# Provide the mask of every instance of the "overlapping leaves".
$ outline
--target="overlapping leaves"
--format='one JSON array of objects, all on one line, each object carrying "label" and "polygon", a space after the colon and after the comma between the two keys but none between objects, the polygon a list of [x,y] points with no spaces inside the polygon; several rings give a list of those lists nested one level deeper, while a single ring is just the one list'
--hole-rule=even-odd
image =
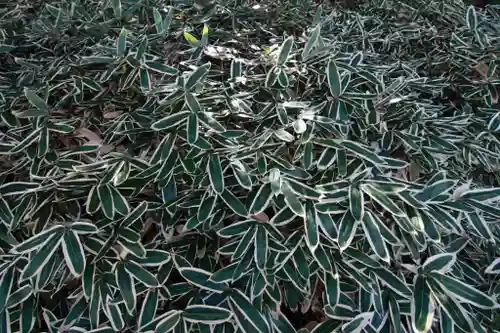
[{"label": "overlapping leaves", "polygon": [[[294,332],[300,328],[299,313],[320,319],[313,332],[493,331],[498,328],[499,219],[498,143],[498,61],[490,50],[499,49],[498,15],[493,8],[480,12],[454,1],[428,2],[375,1],[357,12],[331,12],[310,2],[262,3],[258,6],[223,1],[198,3],[192,7],[179,2],[165,9],[159,1],[133,2],[53,1],[35,9],[35,18],[11,6],[2,12],[0,50],[0,119],[0,249],[0,331],[180,332]],[[403,24],[408,7],[413,9],[411,29]]]}]

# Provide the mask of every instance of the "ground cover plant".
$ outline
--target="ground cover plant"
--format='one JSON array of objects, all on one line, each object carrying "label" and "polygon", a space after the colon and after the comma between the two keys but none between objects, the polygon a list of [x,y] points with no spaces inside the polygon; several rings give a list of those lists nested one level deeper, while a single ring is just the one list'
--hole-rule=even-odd
[{"label": "ground cover plant", "polygon": [[206,0],[197,2],[146,0],[56,0],[8,3],[0,11],[0,332],[197,332],[201,333],[380,332],[500,332],[500,227],[500,141],[499,76],[500,20],[498,8],[475,9],[457,0],[427,1],[374,0],[351,9],[340,4],[293,0],[279,1]]}]

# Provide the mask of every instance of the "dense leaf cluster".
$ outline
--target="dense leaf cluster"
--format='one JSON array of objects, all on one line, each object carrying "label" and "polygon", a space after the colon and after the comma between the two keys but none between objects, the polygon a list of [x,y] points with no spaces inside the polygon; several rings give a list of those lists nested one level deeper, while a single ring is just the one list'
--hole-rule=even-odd
[{"label": "dense leaf cluster", "polygon": [[500,252],[500,119],[499,96],[500,14],[494,6],[480,11],[457,0],[375,0],[352,11],[308,1],[259,2],[228,0],[195,2],[147,0],[56,0],[14,3],[0,9],[0,332],[58,332],[293,333],[302,328],[317,333],[340,332],[499,332]]}]

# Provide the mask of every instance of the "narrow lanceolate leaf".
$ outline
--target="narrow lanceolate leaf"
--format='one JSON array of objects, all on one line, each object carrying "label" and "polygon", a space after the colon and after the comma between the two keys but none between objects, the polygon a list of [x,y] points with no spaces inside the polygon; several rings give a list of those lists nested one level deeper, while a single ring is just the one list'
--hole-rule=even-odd
[{"label": "narrow lanceolate leaf", "polygon": [[328,84],[332,95],[337,98],[341,95],[342,89],[342,84],[339,72],[336,64],[334,60],[330,59],[327,65],[326,71]]},{"label": "narrow lanceolate leaf", "polygon": [[131,315],[136,307],[137,297],[134,283],[132,277],[125,269],[123,263],[118,263],[115,270],[115,275],[116,283],[121,294],[125,302],[125,306]]},{"label": "narrow lanceolate leaf", "polygon": [[159,10],[155,8],[153,10],[153,15],[155,24],[156,32],[158,33],[162,33],[163,31],[163,19],[161,14]]},{"label": "narrow lanceolate leaf", "polygon": [[298,216],[306,217],[305,216],[305,210],[303,205],[300,201],[296,195],[292,190],[287,182],[283,182],[282,185],[282,194],[284,195],[284,199],[286,204],[290,209],[292,211]]},{"label": "narrow lanceolate leaf", "polygon": [[262,315],[246,297],[245,295],[238,290],[236,290],[230,294],[230,304],[241,312],[244,317],[248,322],[253,327],[259,332],[264,333],[268,333],[269,329],[268,325]]},{"label": "narrow lanceolate leaf", "polygon": [[383,260],[389,263],[390,259],[386,245],[378,226],[373,217],[372,213],[368,210],[364,215],[362,222],[362,226],[365,233],[367,239],[371,247],[377,256]]},{"label": "narrow lanceolate leaf", "polygon": [[98,195],[100,202],[101,207],[104,214],[108,219],[113,219],[115,214],[115,212],[114,197],[110,187],[107,185],[102,185],[97,188]]},{"label": "narrow lanceolate leaf", "polygon": [[188,78],[185,83],[184,88],[187,91],[192,90],[196,85],[202,81],[204,77],[208,72],[210,70],[211,64],[210,62],[207,62],[196,69]]},{"label": "narrow lanceolate leaf", "polygon": [[430,290],[423,276],[417,276],[415,279],[413,296],[411,306],[411,312],[412,326],[415,331],[419,333],[424,333],[428,332],[432,325],[433,317],[434,317],[435,307]]},{"label": "narrow lanceolate leaf", "polygon": [[414,197],[418,200],[422,202],[427,202],[431,201],[435,198],[440,196],[448,192],[456,185],[457,181],[453,180],[442,180],[434,183],[430,185],[426,185],[426,187],[419,193]]},{"label": "narrow lanceolate leaf", "polygon": [[156,314],[158,306],[159,297],[159,293],[158,289],[149,289],[144,298],[144,301],[141,308],[138,320],[138,326],[141,327],[147,324],[153,320]]},{"label": "narrow lanceolate leaf", "polygon": [[152,129],[158,131],[165,130],[178,125],[182,122],[185,121],[190,113],[189,111],[179,111],[181,112],[174,113],[159,120],[152,124]]},{"label": "narrow lanceolate leaf", "polygon": [[489,241],[494,243],[495,242],[494,237],[490,229],[482,215],[481,215],[476,212],[472,212],[474,213],[466,213],[467,220],[468,220],[470,224],[479,235],[480,236],[485,239]]},{"label": "narrow lanceolate leaf", "polygon": [[477,14],[474,6],[472,5],[470,5],[467,11],[466,18],[467,25],[470,31],[474,33],[477,29],[478,22],[477,18]]},{"label": "narrow lanceolate leaf", "polygon": [[239,215],[244,217],[248,216],[248,212],[244,204],[230,191],[226,189],[220,194],[220,197],[232,211]]},{"label": "narrow lanceolate leaf", "polygon": [[143,216],[147,210],[148,204],[146,201],[143,201],[135,208],[125,217],[121,223],[121,226],[126,227],[128,227]]},{"label": "narrow lanceolate leaf", "polygon": [[363,187],[363,188],[370,197],[379,204],[386,210],[390,213],[395,216],[406,216],[403,210],[385,193],[380,192],[374,189],[372,186],[367,185]]},{"label": "narrow lanceolate leaf", "polygon": [[207,166],[207,170],[210,181],[212,186],[214,190],[217,194],[222,194],[224,190],[224,179],[220,159],[218,155],[213,154],[209,156],[209,161]]},{"label": "narrow lanceolate leaf", "polygon": [[342,328],[342,333],[358,333],[362,332],[365,327],[370,323],[373,317],[373,312],[367,312],[359,314],[355,317],[349,322],[343,325]]},{"label": "narrow lanceolate leaf", "polygon": [[163,319],[158,322],[154,331],[154,332],[159,333],[167,333],[172,331],[177,325],[180,321],[181,319],[182,311],[176,310],[172,310],[168,312],[167,313]]},{"label": "narrow lanceolate leaf", "polygon": [[37,250],[41,247],[48,241],[57,235],[57,234],[62,235],[64,228],[62,225],[56,225],[43,231],[34,236],[27,239],[25,241],[11,249],[11,253],[17,253],[19,254],[26,253]]},{"label": "narrow lanceolate leaf", "polygon": [[500,257],[496,259],[485,269],[485,273],[488,274],[500,274]]},{"label": "narrow lanceolate leaf", "polygon": [[85,254],[80,240],[76,232],[72,230],[68,230],[64,234],[62,242],[62,248],[65,260],[68,267],[71,273],[76,277],[78,277],[82,275],[85,269]]},{"label": "narrow lanceolate leaf", "polygon": [[354,186],[350,186],[349,189],[349,209],[353,218],[358,221],[360,221],[363,219],[364,211],[364,198],[363,194],[358,188]]},{"label": "narrow lanceolate leaf", "polygon": [[48,115],[49,111],[49,107],[42,98],[41,98],[33,91],[27,88],[24,88],[24,94],[25,96],[31,104],[46,115]]},{"label": "narrow lanceolate leaf", "polygon": [[473,332],[473,326],[467,310],[453,297],[444,292],[440,286],[440,285],[431,279],[427,281],[435,299],[440,306],[440,309],[446,313],[450,317],[454,324],[458,327],[464,332]]},{"label": "narrow lanceolate leaf", "polygon": [[116,55],[119,57],[123,56],[125,54],[126,48],[126,40],[128,31],[124,28],[123,27],[118,37],[117,44]]},{"label": "narrow lanceolate leaf", "polygon": [[279,51],[277,62],[277,65],[280,66],[286,63],[287,60],[290,54],[294,41],[293,36],[290,36],[283,42]]},{"label": "narrow lanceolate leaf", "polygon": [[210,280],[211,274],[206,271],[202,269],[191,267],[183,267],[179,268],[179,272],[184,279],[188,282],[199,288],[203,289],[217,293],[221,293],[227,289],[227,285],[223,283],[217,283]]},{"label": "narrow lanceolate leaf", "polygon": [[435,271],[440,273],[444,273],[448,272],[455,263],[456,259],[456,253],[441,253],[427,258],[427,259],[422,267],[422,273],[429,273]]},{"label": "narrow lanceolate leaf", "polygon": [[62,240],[62,234],[55,234],[41,247],[40,247],[36,254],[31,256],[29,263],[25,266],[23,271],[21,275],[21,280],[28,279],[35,276],[40,273],[40,272],[51,258],[54,253],[58,248],[60,243]]},{"label": "narrow lanceolate leaf", "polygon": [[126,271],[138,281],[140,282],[146,286],[151,288],[159,286],[158,285],[158,281],[157,281],[155,276],[147,270],[140,265],[132,261],[127,261],[124,266]]},{"label": "narrow lanceolate leaf", "polygon": [[220,307],[205,305],[190,305],[184,310],[182,315],[183,319],[189,322],[197,323],[212,324],[214,325],[223,323],[227,321],[231,318],[231,312],[228,310]]},{"label": "narrow lanceolate leaf", "polygon": [[337,305],[339,301],[341,291],[340,288],[340,279],[338,273],[336,272],[336,268],[334,264],[334,270],[335,270],[333,274],[329,273],[325,273],[325,279],[324,283],[325,285],[326,303],[327,304],[333,307]]},{"label": "narrow lanceolate leaf", "polygon": [[3,310],[9,298],[10,292],[11,294],[12,287],[14,284],[14,273],[15,267],[12,266],[7,269],[4,269],[0,282],[0,309],[2,309]]},{"label": "narrow lanceolate leaf", "polygon": [[271,184],[269,183],[264,183],[260,188],[255,196],[255,197],[250,207],[249,212],[250,214],[255,215],[260,213],[266,209],[269,205],[271,201],[273,196],[273,192],[271,188]]},{"label": "narrow lanceolate leaf", "polygon": [[190,114],[188,117],[186,132],[187,132],[187,140],[189,144],[193,144],[198,140],[199,134],[199,127],[198,116],[195,114]]},{"label": "narrow lanceolate leaf", "polygon": [[367,147],[357,142],[348,140],[343,140],[338,143],[342,145],[342,146],[356,155],[360,158],[368,161],[374,164],[385,164],[384,160],[380,158],[377,154],[373,152]]},{"label": "narrow lanceolate leaf", "polygon": [[381,281],[383,281],[385,285],[391,289],[397,294],[405,298],[410,298],[412,294],[411,290],[406,283],[406,282],[397,276],[385,267],[378,267],[373,269],[373,271]]},{"label": "narrow lanceolate leaf", "polygon": [[477,290],[469,284],[460,281],[452,277],[434,272],[429,274],[429,278],[437,283],[453,297],[463,302],[465,302],[482,309],[489,309],[494,308],[498,305],[491,297],[481,291]]},{"label": "narrow lanceolate leaf", "polygon": [[471,190],[467,191],[460,196],[461,199],[470,199],[474,200],[483,201],[496,200],[500,198],[500,188],[482,188],[484,189],[479,189]]},{"label": "narrow lanceolate leaf", "polygon": [[318,218],[316,209],[312,201],[308,200],[305,206],[305,211],[304,226],[306,237],[306,242],[311,252],[314,252],[319,244],[319,239]]},{"label": "narrow lanceolate leaf", "polygon": [[357,227],[360,221],[354,219],[350,213],[351,212],[346,212],[341,219],[339,227],[338,242],[340,250],[342,251],[349,247],[355,235]]}]

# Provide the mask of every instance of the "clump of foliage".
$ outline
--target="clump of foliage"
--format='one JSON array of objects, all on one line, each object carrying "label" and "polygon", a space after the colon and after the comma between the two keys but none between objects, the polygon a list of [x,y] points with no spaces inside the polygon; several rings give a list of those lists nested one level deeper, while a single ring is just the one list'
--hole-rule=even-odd
[{"label": "clump of foliage", "polygon": [[500,214],[500,136],[499,81],[500,19],[497,8],[477,10],[457,0],[371,1],[354,11],[308,1],[266,2],[256,3],[232,0],[163,3],[157,0],[56,0],[9,4],[0,10],[0,332],[194,332],[291,333],[301,329],[316,332],[499,332]]}]

